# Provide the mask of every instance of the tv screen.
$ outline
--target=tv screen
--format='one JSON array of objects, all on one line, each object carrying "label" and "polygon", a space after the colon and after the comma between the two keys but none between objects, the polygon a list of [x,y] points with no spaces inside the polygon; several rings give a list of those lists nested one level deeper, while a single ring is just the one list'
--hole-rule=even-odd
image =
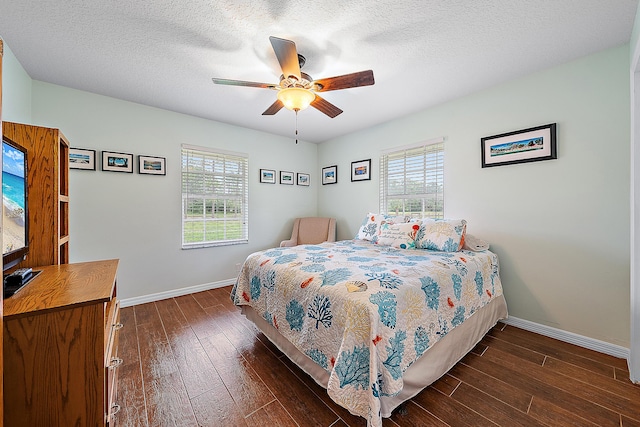
[{"label": "tv screen", "polygon": [[2,237],[3,253],[3,270],[7,270],[23,260],[28,251],[28,215],[27,192],[27,153],[25,149],[7,138],[3,138],[2,145],[3,164],[2,173],[3,219],[3,233]]}]

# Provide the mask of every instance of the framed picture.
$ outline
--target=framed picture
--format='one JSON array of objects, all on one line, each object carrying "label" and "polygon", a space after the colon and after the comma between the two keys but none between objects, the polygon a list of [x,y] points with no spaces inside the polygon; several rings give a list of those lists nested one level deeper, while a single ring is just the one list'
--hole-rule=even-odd
[{"label": "framed picture", "polygon": [[95,158],[96,152],[95,150],[78,148],[69,148],[69,169],[92,170],[96,170]]},{"label": "framed picture", "polygon": [[123,172],[128,173],[133,173],[133,154],[121,153],[116,152],[102,151],[102,170],[105,171]]},{"label": "framed picture", "polygon": [[166,158],[162,157],[146,156],[142,155],[138,155],[138,160],[139,168],[138,170],[139,174],[164,175],[166,175]]},{"label": "framed picture", "polygon": [[364,160],[356,161],[351,163],[351,181],[362,181],[371,179],[371,159],[366,159],[368,160]]},{"label": "framed picture", "polygon": [[275,170],[261,169],[260,170],[260,182],[263,183],[275,184],[276,182],[276,174]]},{"label": "framed picture", "polygon": [[310,175],[305,173],[297,173],[297,185],[304,186],[309,186],[310,184]]},{"label": "framed picture", "polygon": [[324,185],[337,183],[337,165],[333,165],[335,166],[331,166],[323,168],[322,169],[322,184]]},{"label": "framed picture", "polygon": [[481,138],[481,160],[482,168],[505,165],[555,159],[557,158],[556,135],[556,123],[545,125],[498,135]]},{"label": "framed picture", "polygon": [[291,185],[295,184],[294,183],[294,172],[280,171],[280,184]]}]

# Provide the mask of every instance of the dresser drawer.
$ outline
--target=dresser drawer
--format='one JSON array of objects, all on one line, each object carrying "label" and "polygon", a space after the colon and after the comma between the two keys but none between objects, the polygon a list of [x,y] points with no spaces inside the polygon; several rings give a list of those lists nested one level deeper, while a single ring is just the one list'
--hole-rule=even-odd
[{"label": "dresser drawer", "polygon": [[108,424],[114,415],[118,412],[120,408],[116,401],[117,391],[117,376],[119,368],[123,361],[118,356],[118,351],[119,331],[123,326],[120,322],[120,310],[119,301],[115,298],[110,302],[108,310],[109,314],[107,317],[109,319],[109,323],[106,327],[108,335],[105,357],[105,419]]}]

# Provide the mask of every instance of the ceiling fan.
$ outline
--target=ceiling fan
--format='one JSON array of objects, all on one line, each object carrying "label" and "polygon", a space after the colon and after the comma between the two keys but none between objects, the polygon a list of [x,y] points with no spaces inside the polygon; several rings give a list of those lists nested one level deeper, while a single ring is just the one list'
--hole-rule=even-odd
[{"label": "ceiling fan", "polygon": [[368,70],[344,75],[316,80],[301,70],[306,61],[305,57],[299,54],[293,41],[271,36],[269,38],[283,73],[278,84],[261,83],[245,81],[213,78],[213,82],[217,84],[265,88],[278,91],[277,100],[262,113],[262,115],[274,115],[284,107],[297,112],[311,106],[332,118],[336,117],[343,112],[342,110],[318,95],[318,92],[345,89],[354,87],[374,85],[374,78],[372,70]]}]

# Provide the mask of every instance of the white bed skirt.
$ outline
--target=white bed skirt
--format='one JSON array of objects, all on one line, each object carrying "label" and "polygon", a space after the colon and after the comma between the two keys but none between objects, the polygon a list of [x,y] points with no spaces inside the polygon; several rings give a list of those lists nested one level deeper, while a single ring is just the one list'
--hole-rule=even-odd
[{"label": "white bed skirt", "polygon": [[[484,306],[431,347],[415,362],[406,370],[403,376],[403,390],[395,396],[381,396],[381,415],[385,418],[390,417],[393,410],[403,402],[413,397],[426,387],[438,379],[448,371],[472,349],[499,320],[507,318],[507,308],[505,298],[500,295]],[[241,309],[243,314],[257,326],[277,347],[320,385],[326,390],[330,374],[294,346],[249,306],[243,305]]]}]

